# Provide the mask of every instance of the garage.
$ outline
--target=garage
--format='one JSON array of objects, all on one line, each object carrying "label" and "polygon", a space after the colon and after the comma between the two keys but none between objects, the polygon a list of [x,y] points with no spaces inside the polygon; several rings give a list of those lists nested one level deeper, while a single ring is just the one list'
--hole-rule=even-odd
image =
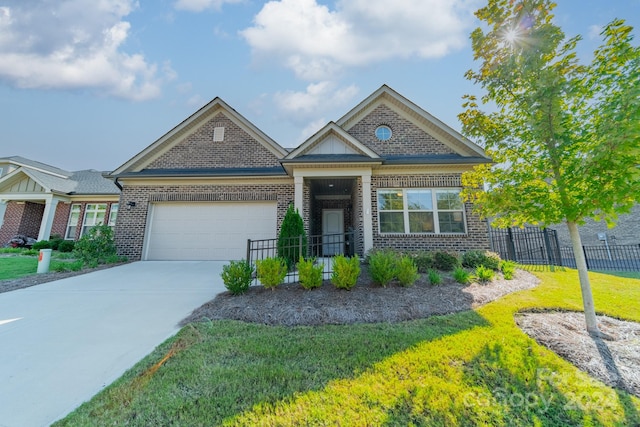
[{"label": "garage", "polygon": [[150,206],[149,219],[143,254],[144,260],[236,260],[246,258],[247,239],[268,239],[276,237],[277,217],[277,202],[199,202],[181,203],[155,203]]}]

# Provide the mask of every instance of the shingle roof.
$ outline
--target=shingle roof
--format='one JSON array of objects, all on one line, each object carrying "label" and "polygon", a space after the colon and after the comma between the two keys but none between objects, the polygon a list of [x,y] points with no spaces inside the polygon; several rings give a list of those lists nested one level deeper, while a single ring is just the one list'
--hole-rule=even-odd
[{"label": "shingle roof", "polygon": [[115,195],[120,193],[120,191],[113,181],[104,177],[103,172],[94,170],[84,170],[72,172],[18,156],[12,156],[10,157],[0,158],[0,162],[12,162],[20,167],[7,176],[3,177],[3,180],[21,171],[29,176],[49,191],[65,194],[88,195]]}]

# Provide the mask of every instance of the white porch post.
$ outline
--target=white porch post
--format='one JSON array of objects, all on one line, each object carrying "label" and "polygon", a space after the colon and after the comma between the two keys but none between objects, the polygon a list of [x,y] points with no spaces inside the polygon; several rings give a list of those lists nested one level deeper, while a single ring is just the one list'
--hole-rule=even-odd
[{"label": "white porch post", "polygon": [[362,191],[363,227],[363,248],[365,255],[367,251],[373,248],[373,239],[372,216],[371,180],[371,171],[368,172],[361,175],[362,185]]},{"label": "white porch post", "polygon": [[46,200],[45,208],[43,214],[38,237],[37,240],[39,241],[44,240],[48,240],[50,235],[55,214],[57,205],[59,201],[58,199],[52,196],[48,196]]},{"label": "white porch post", "polygon": [[294,175],[294,206],[299,212],[302,217],[304,215],[303,206],[303,185],[304,177],[300,176]]}]

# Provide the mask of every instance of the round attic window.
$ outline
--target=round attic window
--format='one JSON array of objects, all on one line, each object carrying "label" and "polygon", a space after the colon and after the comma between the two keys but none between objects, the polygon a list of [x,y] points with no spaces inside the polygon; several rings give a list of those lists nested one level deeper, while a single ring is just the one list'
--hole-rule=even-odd
[{"label": "round attic window", "polygon": [[381,125],[376,128],[375,133],[376,138],[382,141],[385,141],[390,139],[392,135],[392,131],[389,127],[385,125]]}]

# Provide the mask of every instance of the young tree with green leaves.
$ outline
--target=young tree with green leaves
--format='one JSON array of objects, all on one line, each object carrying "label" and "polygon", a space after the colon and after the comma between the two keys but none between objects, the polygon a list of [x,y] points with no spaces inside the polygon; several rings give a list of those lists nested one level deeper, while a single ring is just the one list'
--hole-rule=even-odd
[{"label": "young tree with green leaves", "polygon": [[495,226],[504,227],[534,224],[546,226],[565,222],[570,234],[580,281],[587,328],[591,334],[599,335],[590,283],[578,228],[586,218],[603,219],[614,225],[618,214],[628,212],[640,199],[640,48],[632,44],[632,29],[619,19],[612,21],[602,31],[603,43],[594,53],[591,63],[582,65],[575,52],[580,36],[568,39],[553,21],[552,10],[556,5],[548,0],[489,0],[488,5],[475,13],[485,25],[471,34],[474,57],[480,64],[479,69],[467,71],[466,77],[483,88],[484,94],[479,100],[467,94],[461,119],[464,132],[484,145],[496,164],[479,166],[463,176],[463,198],[474,203],[481,215],[492,218]]}]

